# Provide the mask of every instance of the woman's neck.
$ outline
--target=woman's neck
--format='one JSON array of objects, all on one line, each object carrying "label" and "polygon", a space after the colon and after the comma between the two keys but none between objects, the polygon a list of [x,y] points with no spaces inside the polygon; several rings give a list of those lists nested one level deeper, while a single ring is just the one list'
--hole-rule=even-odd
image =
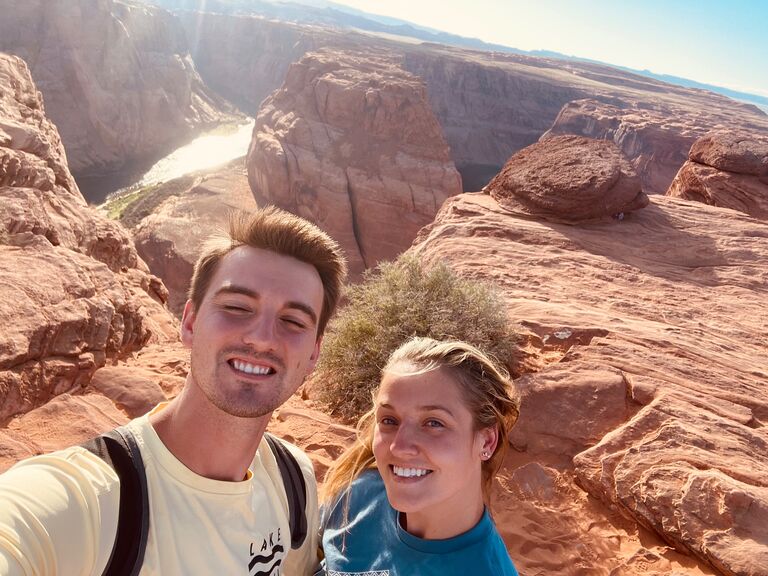
[{"label": "woman's neck", "polygon": [[419,538],[430,540],[441,540],[455,537],[472,529],[481,519],[484,512],[484,503],[481,491],[477,494],[465,498],[460,505],[445,503],[440,506],[416,512],[407,513],[400,513],[398,516],[401,527],[410,534]]}]

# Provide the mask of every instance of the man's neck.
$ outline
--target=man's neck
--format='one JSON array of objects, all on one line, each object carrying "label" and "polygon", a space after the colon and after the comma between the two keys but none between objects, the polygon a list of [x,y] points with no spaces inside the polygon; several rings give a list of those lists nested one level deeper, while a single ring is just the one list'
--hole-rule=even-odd
[{"label": "man's neck", "polygon": [[149,416],[150,423],[167,449],[183,464],[198,475],[212,479],[226,481],[241,481],[247,478],[248,471],[269,422],[270,415],[254,418],[241,418],[227,414],[208,403],[195,402],[187,387],[164,409]]}]

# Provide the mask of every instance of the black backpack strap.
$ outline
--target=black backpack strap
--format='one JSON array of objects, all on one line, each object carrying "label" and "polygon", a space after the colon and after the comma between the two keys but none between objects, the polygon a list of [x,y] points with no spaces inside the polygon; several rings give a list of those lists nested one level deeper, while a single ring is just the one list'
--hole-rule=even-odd
[{"label": "black backpack strap", "polygon": [[289,509],[289,521],[291,533],[291,549],[299,549],[307,536],[307,521],[305,509],[307,497],[305,480],[299,464],[288,448],[279,440],[269,433],[265,433],[265,437],[276,460],[281,474]]},{"label": "black backpack strap", "polygon": [[110,558],[102,576],[137,576],[142,567],[149,528],[149,507],[146,474],[139,448],[133,433],[126,427],[120,427],[86,442],[81,445],[111,465],[120,479],[120,494],[118,523],[116,536]]}]

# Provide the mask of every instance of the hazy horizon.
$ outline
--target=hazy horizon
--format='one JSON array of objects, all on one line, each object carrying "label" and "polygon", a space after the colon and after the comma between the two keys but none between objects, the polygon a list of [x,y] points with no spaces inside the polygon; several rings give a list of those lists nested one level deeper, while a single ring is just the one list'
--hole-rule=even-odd
[{"label": "hazy horizon", "polygon": [[716,0],[672,0],[648,0],[643,3],[631,4],[601,0],[583,0],[577,3],[566,0],[541,0],[535,4],[518,0],[475,0],[471,2],[449,2],[392,0],[384,4],[373,0],[335,0],[337,3],[378,15],[402,19],[414,24],[524,50],[548,50],[580,58],[598,60],[609,64],[674,76],[768,98],[768,66],[763,62],[768,53],[768,5],[758,0],[735,0],[728,3]]}]

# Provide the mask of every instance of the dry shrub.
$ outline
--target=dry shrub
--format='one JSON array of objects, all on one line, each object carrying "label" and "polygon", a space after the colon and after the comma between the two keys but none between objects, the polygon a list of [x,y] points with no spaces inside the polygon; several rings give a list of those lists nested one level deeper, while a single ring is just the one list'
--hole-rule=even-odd
[{"label": "dry shrub", "polygon": [[362,283],[348,288],[346,305],[329,325],[314,380],[319,399],[329,408],[332,414],[348,422],[354,421],[371,407],[372,393],[379,384],[381,370],[391,352],[411,336],[426,336],[438,339],[459,339],[472,344],[496,358],[509,369],[517,352],[518,335],[509,324],[502,298],[492,286],[482,282],[459,277],[443,263],[426,268],[414,256],[404,255],[394,262],[382,264],[373,271],[367,272]]}]

